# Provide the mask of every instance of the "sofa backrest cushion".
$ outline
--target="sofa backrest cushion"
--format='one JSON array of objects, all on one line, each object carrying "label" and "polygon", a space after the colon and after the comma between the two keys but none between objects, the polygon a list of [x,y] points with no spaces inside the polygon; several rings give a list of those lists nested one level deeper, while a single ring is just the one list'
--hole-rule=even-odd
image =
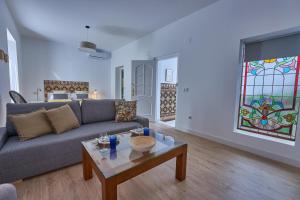
[{"label": "sofa backrest cushion", "polygon": [[83,100],[81,104],[82,122],[82,123],[86,124],[91,123],[104,121],[108,121],[115,120],[116,111],[115,106],[115,100],[106,99],[104,100]]},{"label": "sofa backrest cushion", "polygon": [[7,116],[6,127],[8,135],[9,136],[13,136],[17,135],[17,131],[15,129],[13,125],[8,118],[9,115],[14,114],[22,114],[27,113],[38,110],[42,108],[44,108],[48,110],[50,109],[59,107],[64,105],[67,104],[69,105],[75,114],[79,122],[81,123],[81,112],[80,105],[79,101],[73,101],[71,102],[52,102],[38,103],[34,103],[18,104],[8,103],[6,107],[7,109]]}]

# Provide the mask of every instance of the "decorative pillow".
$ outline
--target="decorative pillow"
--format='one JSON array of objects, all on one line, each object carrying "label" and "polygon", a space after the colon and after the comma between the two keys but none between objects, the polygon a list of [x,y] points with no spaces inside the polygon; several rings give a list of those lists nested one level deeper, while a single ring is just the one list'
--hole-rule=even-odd
[{"label": "decorative pillow", "polygon": [[136,101],[116,101],[115,103],[116,111],[116,115],[115,119],[117,122],[121,122],[132,121],[136,119]]},{"label": "decorative pillow", "polygon": [[80,124],[76,116],[71,108],[67,103],[66,105],[56,108],[48,110],[46,113],[47,116],[52,126],[56,133],[62,133],[69,130],[80,127]]},{"label": "decorative pillow", "polygon": [[43,135],[49,133],[53,132],[51,125],[48,120],[46,115],[46,111],[47,112],[45,108],[43,108],[36,111],[30,113],[13,115],[9,115],[9,119],[13,124],[16,130],[21,141],[23,141]]}]

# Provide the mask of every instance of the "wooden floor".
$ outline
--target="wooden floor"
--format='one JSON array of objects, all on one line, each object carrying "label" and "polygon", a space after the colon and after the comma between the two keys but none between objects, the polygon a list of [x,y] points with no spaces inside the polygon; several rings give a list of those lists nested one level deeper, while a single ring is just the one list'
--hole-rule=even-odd
[{"label": "wooden floor", "polygon": [[[295,168],[269,160],[204,139],[181,132],[163,125],[155,124],[151,124],[152,128],[174,136],[189,143],[188,158],[187,177],[185,181],[179,182],[175,180],[175,161],[174,159],[118,186],[118,199],[123,200],[144,200],[142,199],[165,200],[183,199],[190,200],[198,199],[205,200],[258,200],[271,199],[286,200],[291,199],[300,200],[300,169]],[[74,166],[29,179],[23,181],[15,184],[17,189],[20,200],[77,200],[81,199],[86,200],[92,200],[101,199],[101,190],[100,183],[95,175],[90,181],[84,181],[82,177],[82,168],[80,164]]]}]

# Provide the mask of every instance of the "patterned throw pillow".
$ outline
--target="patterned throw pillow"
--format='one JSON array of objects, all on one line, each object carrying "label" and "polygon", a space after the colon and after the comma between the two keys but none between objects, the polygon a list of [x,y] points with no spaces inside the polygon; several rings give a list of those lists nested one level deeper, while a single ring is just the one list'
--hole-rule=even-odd
[{"label": "patterned throw pillow", "polygon": [[132,121],[136,119],[136,101],[116,101],[115,103],[116,111],[116,115],[115,120],[118,122],[123,122]]}]

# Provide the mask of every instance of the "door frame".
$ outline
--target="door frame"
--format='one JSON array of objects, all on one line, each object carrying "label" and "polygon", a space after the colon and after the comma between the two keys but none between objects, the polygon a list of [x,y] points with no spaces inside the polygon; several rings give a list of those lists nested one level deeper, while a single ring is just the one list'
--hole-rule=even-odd
[{"label": "door frame", "polygon": [[178,102],[179,84],[179,80],[180,58],[180,54],[176,52],[177,53],[166,54],[168,55],[159,56],[155,58],[156,60],[156,77],[155,81],[156,81],[155,106],[155,120],[156,122],[160,122],[160,118],[157,112],[160,112],[160,99],[158,99],[160,95],[159,96],[160,89],[157,77],[158,77],[158,65],[159,61],[164,60],[166,60],[172,58],[177,57],[177,85],[176,90],[177,88],[176,95],[176,111],[175,126],[175,128],[177,123],[178,109]]},{"label": "door frame", "polygon": [[[123,77],[124,75],[123,79],[124,83],[123,81],[123,98],[125,98],[125,70],[124,66],[117,66],[119,67],[115,67],[115,98],[122,99],[121,90],[122,90],[121,85],[122,78],[121,76],[121,72],[123,69]],[[121,94],[119,94],[117,96],[117,92]],[[119,87],[119,92],[117,88]]]}]

